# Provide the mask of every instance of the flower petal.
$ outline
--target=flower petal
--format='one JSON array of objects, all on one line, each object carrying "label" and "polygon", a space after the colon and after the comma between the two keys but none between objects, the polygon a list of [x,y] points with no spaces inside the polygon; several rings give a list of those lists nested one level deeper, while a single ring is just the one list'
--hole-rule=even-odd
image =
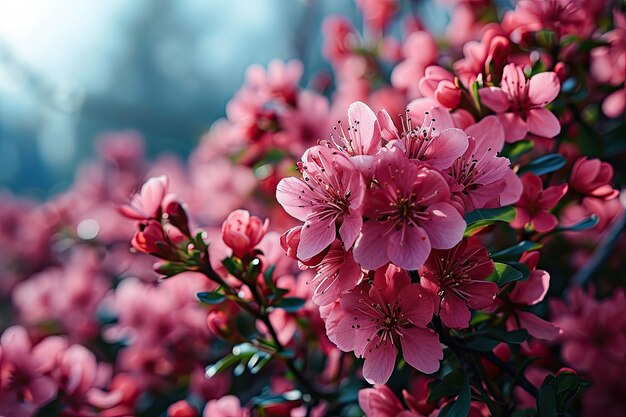
[{"label": "flower petal", "polygon": [[405,225],[401,230],[394,233],[389,241],[388,251],[391,262],[400,267],[409,270],[415,270],[422,266],[426,260],[431,250],[431,245],[428,237],[424,230],[420,227],[416,227]]},{"label": "flower petal", "polygon": [[334,241],[336,236],[335,223],[335,217],[330,217],[324,220],[319,219],[317,215],[314,215],[304,223],[301,234],[300,242],[297,251],[297,258],[307,260],[320,253]]},{"label": "flower petal", "polygon": [[437,335],[431,329],[411,328],[405,331],[401,337],[402,354],[407,363],[416,369],[427,374],[431,374],[437,371],[440,366],[440,360],[443,359],[443,351]]},{"label": "flower petal", "polygon": [[465,221],[456,209],[448,203],[440,202],[430,205],[426,211],[430,215],[427,220],[420,221],[420,226],[424,228],[433,248],[438,249],[449,249],[461,241],[466,225]]},{"label": "flower petal", "polygon": [[365,269],[374,270],[382,266],[390,260],[386,249],[389,238],[384,235],[388,228],[383,224],[371,220],[364,223],[361,236],[356,242],[355,247],[353,252],[355,260]]},{"label": "flower petal", "polygon": [[394,370],[397,352],[395,346],[388,340],[382,341],[376,336],[366,347],[364,354],[363,377],[371,384],[382,384],[386,383]]},{"label": "flower petal", "polygon": [[479,90],[479,94],[481,102],[492,110],[497,113],[502,113],[509,109],[510,105],[510,102],[507,95],[498,87],[487,87]]},{"label": "flower petal", "polygon": [[556,116],[548,110],[543,108],[535,108],[530,110],[529,111],[527,117],[527,124],[529,132],[543,137],[552,138],[559,134],[561,130],[560,124]]},{"label": "flower petal", "polygon": [[448,291],[442,299],[439,313],[442,321],[447,327],[458,329],[462,329],[468,327],[471,316],[469,309],[462,300],[451,291]]},{"label": "flower petal", "polygon": [[542,72],[544,73],[539,73],[530,78],[529,85],[528,96],[532,104],[543,107],[553,101],[558,95],[560,91],[560,84],[559,80],[554,72]]}]

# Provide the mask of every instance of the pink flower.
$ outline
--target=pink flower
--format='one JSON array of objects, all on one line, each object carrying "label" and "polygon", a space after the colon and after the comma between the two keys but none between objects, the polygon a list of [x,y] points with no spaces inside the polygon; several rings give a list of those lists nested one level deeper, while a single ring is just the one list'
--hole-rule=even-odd
[{"label": "pink flower", "polygon": [[583,194],[607,200],[615,198],[619,195],[619,191],[613,188],[611,184],[613,180],[613,167],[608,163],[595,158],[589,159],[585,157],[581,157],[574,163],[569,182],[574,190]]},{"label": "pink flower", "polygon": [[186,400],[182,400],[174,403],[168,407],[167,412],[167,417],[197,417],[198,415],[196,409],[189,404]]},{"label": "pink flower", "polygon": [[503,17],[502,26],[505,31],[511,34],[511,39],[518,43],[524,33],[550,29],[554,31],[558,37],[570,33],[574,33],[579,34],[584,37],[593,26],[589,20],[586,11],[588,7],[578,0],[520,0],[515,10],[507,12]]},{"label": "pink flower", "polygon": [[416,415],[404,409],[403,405],[390,388],[385,385],[375,385],[371,388],[361,389],[358,394],[359,405],[367,417],[412,417]]},{"label": "pink flower", "polygon": [[398,7],[396,0],[356,0],[356,3],[362,14],[365,23],[376,33],[381,33],[396,11]]},{"label": "pink flower", "polygon": [[391,261],[397,266],[411,270],[417,269],[424,263],[432,248],[441,249],[449,249],[461,240],[465,227],[465,220],[450,203],[450,191],[443,177],[436,171],[425,166],[419,166],[407,159],[399,149],[393,148],[380,153],[374,167],[376,186],[367,192],[364,203],[363,215],[369,219],[363,226],[362,235],[356,243],[354,251],[355,260],[365,269],[374,270]]},{"label": "pink flower", "polygon": [[251,65],[246,72],[246,83],[245,87],[254,91],[266,100],[277,99],[291,106],[296,105],[296,98],[299,92],[299,84],[303,71],[303,66],[301,62],[297,60],[292,60],[285,62],[278,59],[274,59],[268,63],[267,72],[261,65]]},{"label": "pink flower", "polygon": [[544,233],[553,230],[558,224],[558,220],[556,216],[549,212],[567,192],[568,188],[567,184],[551,186],[544,189],[540,178],[532,172],[528,172],[522,176],[523,192],[520,198],[516,204],[516,218],[510,223],[513,228],[523,228],[529,223],[537,232]]},{"label": "pink flower", "polygon": [[268,229],[269,225],[269,220],[262,221],[261,219],[255,216],[251,216],[247,210],[235,210],[227,217],[222,226],[222,239],[227,246],[232,249],[235,256],[241,258],[254,249],[264,236]]},{"label": "pink flower", "polygon": [[309,149],[303,156],[299,168],[304,179],[292,177],[281,180],[277,187],[276,196],[277,200],[290,215],[304,222],[297,251],[298,258],[306,260],[318,254],[334,241],[337,233],[336,228],[345,247],[350,249],[360,232],[362,221],[360,210],[365,188],[364,180],[349,160],[341,154],[333,155],[330,149],[320,146]]},{"label": "pink flower", "polygon": [[147,223],[140,226],[140,230],[136,232],[131,242],[132,246],[139,251],[159,257],[163,259],[169,259],[175,255],[173,250],[171,241],[167,236],[163,227],[159,222],[150,219]]},{"label": "pink flower", "polygon": [[296,226],[290,229],[289,229],[282,234],[280,238],[280,245],[290,259],[297,260],[303,269],[307,267],[318,266],[324,257],[330,249],[330,245],[329,247],[313,257],[308,259],[299,259],[297,256],[297,250],[299,246],[301,238],[302,226]]},{"label": "pink flower", "polygon": [[[519,179],[511,169],[509,159],[497,156],[504,144],[504,131],[501,124],[495,116],[487,116],[478,123],[467,128],[466,132],[469,136],[469,146],[463,155],[455,160],[451,167],[447,171],[449,183],[453,201],[460,206],[461,211],[472,211],[477,209],[498,207],[516,202],[521,191],[521,184]],[[511,195],[504,191],[512,191]]]},{"label": "pink flower", "polygon": [[24,417],[34,415],[38,409],[56,397],[57,393],[57,384],[46,374],[52,366],[58,343],[62,339],[52,336],[33,347],[29,336],[24,328],[20,326],[12,326],[5,330],[0,339],[0,393],[0,414],[8,416]]},{"label": "pink flower", "polygon": [[124,215],[132,219],[140,220],[159,219],[161,212],[161,205],[166,194],[169,180],[165,175],[157,177],[153,177],[147,180],[143,185],[139,193],[135,194],[128,205],[120,206],[119,211]]},{"label": "pink flower", "polygon": [[415,98],[420,96],[419,91],[420,79],[423,77],[426,67],[434,63],[438,53],[437,46],[431,34],[424,31],[417,31],[410,34],[406,39],[403,48],[405,60],[399,63],[394,69],[391,75],[391,82],[394,87],[407,91],[409,98]]},{"label": "pink flower", "polygon": [[346,132],[340,123],[339,130],[335,129],[340,135],[337,142],[333,135],[330,141],[321,142],[330,148],[335,148],[351,157],[351,159],[359,169],[367,169],[371,164],[372,156],[379,151],[381,143],[381,135],[379,123],[375,113],[364,103],[358,101],[351,104],[348,109],[348,119],[349,125]]},{"label": "pink flower", "polygon": [[415,368],[426,373],[433,373],[439,369],[439,362],[443,357],[443,352],[437,335],[426,327],[432,318],[433,310],[429,295],[425,294],[419,285],[412,284],[406,271],[391,265],[376,271],[373,283],[363,282],[354,289],[341,297],[340,303],[343,315],[334,330],[333,337],[338,347],[344,351],[354,351],[357,356],[364,358],[363,375],[368,382],[381,384],[387,381],[394,369],[398,345],[402,346],[402,354],[405,361]]},{"label": "pink flower", "polygon": [[505,310],[510,314],[507,319],[506,326],[508,330],[523,329],[527,330],[530,335],[538,339],[547,340],[552,340],[558,336],[559,332],[559,328],[553,324],[540,318],[531,312],[525,311],[527,307],[537,304],[543,300],[548,290],[550,281],[550,275],[544,270],[536,269],[539,258],[539,252],[531,252],[523,255],[520,261],[526,264],[530,270],[530,275],[526,281],[517,282],[515,286],[504,303],[506,304]]},{"label": "pink flower", "polygon": [[485,248],[475,244],[469,244],[467,240],[462,240],[458,245],[448,250],[433,250],[427,261],[420,270],[421,280],[421,285],[437,298],[435,314],[440,314],[443,323],[447,326],[453,328],[468,328],[471,315],[469,309],[480,309],[490,306],[494,301],[498,288],[497,284],[484,280],[493,272],[494,266]]},{"label": "pink flower", "polygon": [[342,16],[332,15],[323,20],[322,30],[324,34],[324,40],[323,51],[324,55],[335,67],[340,66],[343,62],[354,54],[355,49],[359,46],[360,42],[359,38],[350,20]]},{"label": "pink flower", "polygon": [[463,84],[468,88],[475,82],[479,75],[483,75],[483,80],[494,82],[499,82],[502,70],[509,56],[510,45],[508,39],[502,36],[499,28],[489,27],[483,33],[481,41],[470,41],[463,45],[463,51],[464,57],[454,63],[454,69]]},{"label": "pink flower", "polygon": [[343,248],[339,240],[335,240],[331,245],[330,249],[317,268],[317,272],[314,278],[309,282],[315,286],[313,297],[313,302],[318,305],[324,305],[329,304],[337,300],[340,296],[356,286],[363,275],[360,265],[354,261],[351,249],[346,252]]},{"label": "pink flower", "polygon": [[56,360],[51,374],[58,383],[61,396],[69,409],[76,415],[83,415],[90,412],[91,408],[107,409],[116,406],[122,399],[123,395],[122,391],[115,391],[105,392],[101,390],[99,385],[102,379],[99,374],[102,370],[98,366],[95,355],[84,346],[75,344],[60,351],[56,356]]},{"label": "pink flower", "polygon": [[203,414],[204,417],[250,417],[248,409],[242,408],[238,398],[232,395],[228,395],[216,400],[209,401],[206,405]]},{"label": "pink flower", "polygon": [[438,103],[447,108],[451,109],[455,108],[460,104],[461,98],[461,90],[455,84],[455,78],[453,74],[444,68],[436,66],[430,66],[425,69],[425,76],[419,82],[419,91],[425,96],[434,98]]},{"label": "pink flower", "polygon": [[529,132],[544,137],[551,138],[557,135],[561,129],[558,119],[548,110],[543,107],[552,102],[558,96],[560,89],[560,83],[555,72],[546,72],[537,74],[527,80],[521,67],[515,64],[508,64],[504,69],[501,87],[490,87],[482,88],[479,93],[482,103],[498,114],[499,119],[504,127],[507,141],[512,142],[523,139]]},{"label": "pink flower", "polygon": [[576,287],[568,295],[569,306],[561,301],[555,301],[551,303],[551,309],[555,317],[554,322],[563,329],[560,338],[563,342],[562,349],[562,354],[564,361],[578,371],[584,371],[589,373],[597,379],[601,379],[618,363],[625,363],[626,359],[626,316],[625,312],[626,298],[623,289],[616,290],[612,297],[601,300],[595,300],[592,294],[585,293],[582,288]]},{"label": "pink flower", "polygon": [[[450,167],[456,159],[468,149],[468,135],[460,129],[454,128],[453,120],[447,110],[434,106],[427,111],[418,115],[413,106],[417,100],[408,105],[407,110],[408,115],[404,127],[405,131],[400,136],[393,126],[389,115],[383,111],[378,114],[382,121],[380,126],[385,126],[390,147],[399,147],[409,159],[424,162],[438,170],[444,170]],[[412,126],[413,117],[424,117],[421,126]],[[394,137],[399,139],[389,140]]]}]

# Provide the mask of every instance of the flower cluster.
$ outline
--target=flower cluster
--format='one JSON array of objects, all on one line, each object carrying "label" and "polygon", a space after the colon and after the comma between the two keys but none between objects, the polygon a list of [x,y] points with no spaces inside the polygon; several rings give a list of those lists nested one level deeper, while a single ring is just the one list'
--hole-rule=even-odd
[{"label": "flower cluster", "polygon": [[134,132],[107,133],[97,143],[97,158],[81,167],[71,188],[41,204],[0,192],[0,297],[9,314],[0,321],[0,415],[13,416],[321,417],[339,415],[368,417],[622,415],[626,396],[626,334],[623,262],[625,219],[624,72],[626,19],[619,6],[596,0],[520,0],[509,10],[490,0],[448,0],[452,18],[443,38],[436,37],[405,3],[394,0],[356,0],[364,21],[361,31],[346,17],[331,15],[322,23],[323,52],[333,72],[314,72],[296,60],[251,66],[243,84],[226,107],[226,118],[215,123],[185,163],[170,155],[147,162],[142,139]]}]

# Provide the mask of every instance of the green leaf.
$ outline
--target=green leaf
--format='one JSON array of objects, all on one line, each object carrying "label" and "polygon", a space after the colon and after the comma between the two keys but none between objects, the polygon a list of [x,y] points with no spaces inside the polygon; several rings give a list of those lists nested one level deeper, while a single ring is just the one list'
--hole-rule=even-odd
[{"label": "green leaf", "polygon": [[598,216],[596,214],[592,214],[591,216],[585,219],[574,225],[565,227],[560,226],[555,229],[561,231],[581,231],[589,229],[594,227],[598,224],[599,220]]},{"label": "green leaf", "polygon": [[275,266],[276,265],[272,264],[265,270],[263,276],[264,276],[264,280],[266,284],[269,289],[273,290],[276,288],[275,284],[273,280],[273,275],[275,268]]},{"label": "green leaf", "polygon": [[519,173],[520,175],[528,172],[532,172],[539,176],[556,171],[564,166],[566,162],[566,158],[562,155],[558,154],[549,154],[538,158],[533,161],[527,165],[520,168]]},{"label": "green leaf", "polygon": [[489,337],[504,342],[510,343],[517,344],[524,342],[528,337],[528,332],[523,329],[516,330],[508,332],[500,330],[495,329],[491,329],[487,332]]},{"label": "green leaf", "polygon": [[493,350],[500,342],[500,341],[493,339],[485,337],[478,337],[467,343],[467,347],[474,350],[482,352],[489,352]]},{"label": "green leaf", "polygon": [[562,371],[555,375],[548,375],[542,384],[537,402],[539,415],[541,417],[553,417],[563,415],[567,410],[571,402],[576,396],[585,384],[576,373],[566,371]]},{"label": "green leaf", "polygon": [[222,264],[228,272],[232,275],[236,277],[240,277],[242,272],[242,265],[240,261],[232,257],[228,257],[222,260]]},{"label": "green leaf", "polygon": [[166,261],[159,265],[155,270],[158,273],[166,276],[167,277],[171,277],[178,274],[183,272],[188,271],[188,266],[182,263],[172,262]]},{"label": "green leaf", "polygon": [[479,82],[477,79],[471,86],[471,95],[476,109],[480,111],[480,110],[482,106],[479,93],[479,89],[480,87]]},{"label": "green leaf", "polygon": [[523,273],[515,268],[503,263],[496,262],[494,265],[494,272],[487,278],[488,280],[497,283],[498,287],[502,287],[508,283],[521,280],[525,278]]},{"label": "green leaf", "polygon": [[490,256],[495,261],[501,261],[501,262],[518,260],[520,255],[521,255],[525,252],[539,249],[543,246],[538,243],[527,241],[522,241],[516,245],[500,251]]},{"label": "green leaf", "polygon": [[556,382],[554,376],[549,375],[544,381],[540,390],[539,395],[537,400],[538,412],[539,417],[557,417],[557,407],[556,400],[557,396],[556,389]]},{"label": "green leaf", "polygon": [[259,258],[255,258],[249,262],[248,267],[246,273],[246,277],[249,283],[250,282],[256,282],[256,280],[261,272],[262,264],[261,260]]},{"label": "green leaf", "polygon": [[218,304],[224,301],[226,298],[224,295],[218,292],[201,292],[197,293],[197,298],[201,301],[207,304]]},{"label": "green leaf", "polygon": [[221,359],[216,363],[205,368],[205,377],[210,378],[222,372],[226,369],[230,367],[239,362],[239,357],[235,355],[229,354]]},{"label": "green leaf", "polygon": [[461,391],[464,382],[465,374],[461,369],[455,369],[447,374],[439,381],[434,381],[428,384],[430,391],[428,398],[428,402],[434,402],[445,397],[452,397],[458,395]]},{"label": "green leaf", "polygon": [[470,236],[479,230],[496,222],[509,222],[513,221],[516,215],[515,209],[511,206],[489,209],[475,210],[466,214],[465,218],[467,225],[465,232],[465,237]]},{"label": "green leaf", "polygon": [[511,162],[515,161],[525,154],[533,150],[534,145],[532,141],[528,140],[521,140],[523,141],[518,141],[512,144],[506,144],[504,149],[501,155],[508,157]]},{"label": "green leaf", "polygon": [[281,299],[273,305],[276,307],[281,308],[288,312],[296,312],[302,308],[305,304],[305,300],[300,298],[294,297],[286,297]]},{"label": "green leaf", "polygon": [[452,402],[447,405],[439,412],[438,417],[467,417],[469,413],[471,401],[471,392],[470,388],[469,379],[467,375],[463,375],[463,378],[461,387],[460,392],[456,400]]},{"label": "green leaf", "polygon": [[470,322],[470,326],[475,326],[478,324],[488,320],[491,318],[491,314],[488,313],[483,311],[474,311],[471,318]]},{"label": "green leaf", "polygon": [[537,414],[537,410],[530,408],[525,409],[515,410],[512,415],[512,417],[535,417]]}]

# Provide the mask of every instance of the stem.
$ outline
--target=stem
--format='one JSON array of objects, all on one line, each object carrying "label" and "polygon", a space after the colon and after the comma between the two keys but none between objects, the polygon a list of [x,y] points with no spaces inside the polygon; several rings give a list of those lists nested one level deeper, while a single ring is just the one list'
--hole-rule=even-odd
[{"label": "stem", "polygon": [[[273,341],[276,346],[276,353],[280,354],[285,352],[285,348],[280,341],[276,330],[270,321],[264,300],[258,292],[256,286],[252,283],[247,284],[258,306],[258,310],[249,305],[246,301],[240,299],[237,291],[227,284],[224,280],[211,266],[207,255],[199,267],[201,272],[211,280],[222,286],[227,293],[235,297],[237,304],[254,317],[262,322],[268,330]],[[315,403],[326,396],[317,390],[312,384],[301,372],[296,365],[294,358],[279,355],[283,360],[298,382],[313,399]]]},{"label": "stem", "polygon": [[[504,362],[491,352],[487,352],[475,351],[448,334],[443,327],[439,319],[434,317],[433,322],[435,330],[439,335],[442,341],[446,346],[450,347],[462,363],[467,362],[466,355],[467,352],[475,353],[501,369],[513,378],[517,376],[517,372],[511,366]],[[522,375],[518,377],[517,384],[534,397],[537,398],[539,394],[538,389],[524,376]]]}]

